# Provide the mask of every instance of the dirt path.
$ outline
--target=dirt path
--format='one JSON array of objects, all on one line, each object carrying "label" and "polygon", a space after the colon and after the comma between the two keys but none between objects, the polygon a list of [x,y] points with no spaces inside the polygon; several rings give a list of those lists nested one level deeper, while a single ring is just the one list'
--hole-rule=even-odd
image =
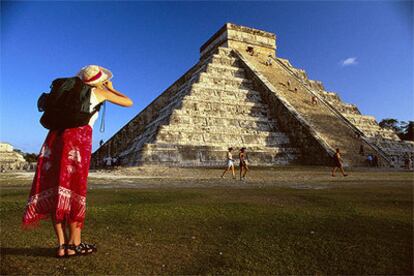
[{"label": "dirt path", "polygon": [[[181,168],[172,168],[142,167],[140,168],[128,168],[118,169],[111,171],[91,171],[89,175],[89,189],[158,188],[205,188],[226,187],[230,188],[275,187],[285,187],[299,189],[324,189],[345,186],[361,186],[373,184],[393,185],[408,184],[413,184],[414,175],[412,172],[391,170],[384,171],[372,169],[370,170],[364,169],[349,171],[349,177],[343,177],[339,174],[335,177],[330,176],[330,168],[324,167],[285,167],[264,169],[254,168],[248,173],[246,181],[240,181],[238,173],[236,171],[236,180],[232,179],[231,173],[228,172],[224,179],[220,178],[223,169]],[[0,175],[0,188],[16,188],[29,187],[34,174],[33,172],[17,172],[15,173],[5,173]]]}]

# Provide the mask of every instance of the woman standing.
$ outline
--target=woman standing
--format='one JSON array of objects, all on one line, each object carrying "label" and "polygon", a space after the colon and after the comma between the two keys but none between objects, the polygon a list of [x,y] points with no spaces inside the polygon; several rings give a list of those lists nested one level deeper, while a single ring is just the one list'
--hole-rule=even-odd
[{"label": "woman standing", "polygon": [[[239,156],[240,164],[240,181],[246,180],[245,179],[246,174],[249,169],[248,168],[247,157],[247,153],[245,152],[246,148],[242,147],[240,150]],[[243,172],[244,170],[244,174]]]},{"label": "woman standing", "polygon": [[222,175],[221,178],[224,178],[225,173],[231,169],[232,171],[233,179],[237,178],[235,176],[234,161],[232,157],[232,152],[233,148],[229,147],[231,148],[228,148],[227,157],[227,166]]},{"label": "woman standing", "polygon": [[[57,257],[84,255],[96,251],[96,246],[81,242],[81,231],[85,220],[86,204],[87,180],[91,156],[92,140],[92,127],[98,116],[98,112],[94,112],[89,120],[88,124],[78,127],[59,130],[50,130],[42,147],[38,158],[36,172],[32,183],[32,187],[23,219],[23,226],[28,227],[37,223],[42,219],[51,217],[58,242]],[[106,100],[118,105],[127,107],[133,104],[131,99],[114,89],[111,81],[112,73],[105,68],[95,65],[90,65],[81,69],[78,76],[83,83],[91,87],[90,100],[90,112]],[[69,231],[69,237],[66,232],[67,227]]]}]

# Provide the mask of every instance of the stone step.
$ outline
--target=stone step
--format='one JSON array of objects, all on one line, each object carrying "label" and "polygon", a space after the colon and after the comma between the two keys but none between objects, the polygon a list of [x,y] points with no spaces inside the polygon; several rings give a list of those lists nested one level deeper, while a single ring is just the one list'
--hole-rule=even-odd
[{"label": "stone step", "polygon": [[288,141],[288,136],[284,133],[276,130],[272,130],[268,131],[267,130],[251,129],[241,127],[233,126],[196,126],[181,124],[183,125],[176,125],[172,124],[170,125],[160,125],[158,128],[158,132],[189,133],[215,134],[225,135],[230,134],[228,135],[255,136],[265,138],[275,138]]},{"label": "stone step", "polygon": [[207,60],[210,63],[225,65],[231,66],[240,67],[240,62],[238,59],[231,57],[218,55],[216,54]]},{"label": "stone step", "polygon": [[[227,125],[214,125],[206,121],[202,121],[197,123],[193,123],[192,124],[193,120],[186,121],[187,118],[175,118],[174,117],[175,121],[169,125],[162,125],[157,129],[170,129],[178,131],[193,131],[213,133],[228,133],[246,135],[271,135],[268,133],[273,133],[278,136],[286,138],[287,136],[282,132],[278,131],[277,126],[267,123],[258,124],[253,122],[245,122],[241,124]],[[179,124],[175,122],[179,120]]]},{"label": "stone step", "polygon": [[277,121],[273,119],[266,118],[262,118],[246,116],[238,116],[236,117],[231,115],[229,116],[220,116],[217,114],[212,114],[206,117],[205,114],[198,114],[190,115],[183,112],[179,112],[178,113],[176,109],[172,114],[170,118],[170,122],[175,122],[173,121],[181,122],[189,124],[208,125],[212,126],[216,125],[233,126],[237,126],[243,127],[255,124],[259,126],[265,124],[269,124],[272,126],[277,126]]},{"label": "stone step", "polygon": [[176,95],[174,99],[169,102],[169,103],[157,112],[160,114],[164,113],[174,108],[179,108],[181,102],[186,95],[184,94],[186,93],[181,93],[183,94]]},{"label": "stone step", "polygon": [[239,118],[242,120],[244,120],[248,118],[253,118],[257,119],[261,118],[265,119],[268,118],[268,112],[264,110],[245,110],[241,109],[236,111],[231,112],[227,109],[218,109],[220,108],[209,110],[211,112],[206,112],[206,110],[198,110],[187,108],[183,108],[181,109],[177,109],[173,111],[179,114],[185,114],[191,116],[199,116],[210,117],[214,115],[215,116],[222,118],[232,119],[233,118]]},{"label": "stone step", "polygon": [[192,91],[192,93],[190,94],[185,96],[185,98],[196,100],[205,101],[213,101],[226,102],[235,104],[252,103],[258,103],[262,105],[263,101],[260,97],[256,96],[249,95],[249,97],[248,97],[244,94],[236,94],[230,93],[232,94],[226,93],[227,94],[221,93],[217,93],[209,94],[203,93],[200,91]]},{"label": "stone step", "polygon": [[234,107],[249,108],[253,108],[268,109],[268,105],[261,102],[245,101],[239,101],[224,99],[225,98],[211,97],[210,99],[206,99],[195,96],[189,95],[188,95],[183,98],[183,103],[188,103],[200,104],[200,106],[204,106],[210,104],[213,106],[223,106]]},{"label": "stone step", "polygon": [[373,125],[378,125],[377,121],[376,123],[376,118],[373,116],[368,115],[354,114],[344,114],[345,117],[349,120],[361,121],[369,123]]},{"label": "stone step", "polygon": [[222,87],[211,87],[207,86],[203,83],[193,83],[191,87],[191,91],[202,91],[206,93],[207,94],[213,94],[216,92],[217,95],[222,95],[228,93],[232,93],[244,95],[249,96],[249,95],[254,96],[259,96],[260,98],[260,92],[250,88],[249,89],[243,88]]},{"label": "stone step", "polygon": [[160,125],[158,128],[158,133],[164,132],[177,133],[205,134],[224,135],[233,135],[248,136],[266,138],[275,138],[288,141],[288,137],[285,133],[275,130],[270,131],[244,128],[240,127],[210,126],[196,126],[181,124],[183,125],[176,125],[173,124],[169,125]]},{"label": "stone step", "polygon": [[240,65],[231,65],[216,63],[212,62],[208,62],[205,64],[207,69],[207,67],[211,67],[211,69],[215,69],[219,70],[219,69],[231,71],[238,71],[244,73],[246,72],[244,68]]},{"label": "stone step", "polygon": [[195,132],[174,131],[170,129],[165,130],[160,130],[157,134],[156,139],[156,143],[174,143],[186,145],[201,145],[205,146],[214,145],[228,146],[235,145],[250,147],[265,145],[269,147],[279,147],[289,145],[289,139],[286,137],[281,137],[269,135],[267,136],[245,134],[245,135],[225,133],[217,133]]},{"label": "stone step", "polygon": [[240,89],[248,90],[252,88],[251,85],[245,86],[247,85],[242,84],[238,85],[231,81],[227,83],[226,82],[225,80],[219,80],[215,83],[202,81],[203,82],[196,82],[192,83],[192,85],[196,84],[201,87],[214,89],[217,90],[223,89],[227,90]]},{"label": "stone step", "polygon": [[234,78],[232,77],[241,78],[245,78],[245,70],[242,68],[218,64],[211,63],[206,66],[206,68],[204,72],[210,75],[217,76],[224,76],[227,78]]},{"label": "stone step", "polygon": [[231,55],[233,50],[230,48],[222,47],[218,47],[215,54],[220,55],[227,55],[227,56]]},{"label": "stone step", "polygon": [[221,74],[210,74],[206,72],[201,72],[198,79],[200,81],[212,82],[214,83],[218,81],[220,82],[224,81],[227,83],[233,83],[234,85],[247,84],[251,85],[252,81],[248,79],[239,77],[229,76]]},{"label": "stone step", "polygon": [[334,102],[329,102],[332,106],[344,115],[360,115],[360,113],[357,107],[353,106],[345,105],[337,102],[333,103]]}]

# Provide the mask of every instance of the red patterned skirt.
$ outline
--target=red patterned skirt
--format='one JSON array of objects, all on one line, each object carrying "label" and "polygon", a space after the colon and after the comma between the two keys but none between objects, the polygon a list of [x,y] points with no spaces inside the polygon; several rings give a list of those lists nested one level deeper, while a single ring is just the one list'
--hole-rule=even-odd
[{"label": "red patterned skirt", "polygon": [[83,227],[85,217],[86,205],[87,180],[91,156],[92,134],[92,128],[88,125],[81,127],[49,132],[40,152],[38,159],[36,172],[32,183],[32,187],[23,218],[23,227],[26,227],[37,224],[39,220],[47,218],[51,216],[57,222],[64,222],[68,223],[77,222],[79,227]]}]

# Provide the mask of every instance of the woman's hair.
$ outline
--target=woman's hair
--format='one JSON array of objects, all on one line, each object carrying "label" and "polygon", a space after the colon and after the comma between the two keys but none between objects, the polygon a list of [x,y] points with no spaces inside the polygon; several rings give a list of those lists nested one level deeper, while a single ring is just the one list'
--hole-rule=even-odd
[{"label": "woman's hair", "polygon": [[229,150],[227,151],[232,151],[234,149],[231,147],[227,149]]},{"label": "woman's hair", "polygon": [[338,148],[336,148],[336,152],[339,153],[340,151],[340,149]]}]

